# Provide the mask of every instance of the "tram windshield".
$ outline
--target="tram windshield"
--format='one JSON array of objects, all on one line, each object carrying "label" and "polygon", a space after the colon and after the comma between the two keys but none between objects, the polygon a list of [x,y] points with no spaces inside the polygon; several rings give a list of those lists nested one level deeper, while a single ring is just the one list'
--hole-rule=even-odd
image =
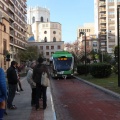
[{"label": "tram windshield", "polygon": [[72,62],[72,57],[68,57],[70,58],[53,58],[54,60],[55,67],[57,71],[59,71],[70,70]]}]

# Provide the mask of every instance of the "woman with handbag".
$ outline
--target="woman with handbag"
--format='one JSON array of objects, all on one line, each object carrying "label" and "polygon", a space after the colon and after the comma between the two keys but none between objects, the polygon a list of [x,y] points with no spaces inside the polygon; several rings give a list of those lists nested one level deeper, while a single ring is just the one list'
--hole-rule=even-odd
[{"label": "woman with handbag", "polygon": [[0,68],[0,120],[3,120],[3,116],[5,111],[6,102],[7,96],[7,90],[6,81],[5,74],[2,68]]},{"label": "woman with handbag", "polygon": [[42,64],[44,60],[44,59],[40,57],[39,59],[38,57],[38,63],[33,70],[33,80],[36,84],[36,110],[39,110],[40,106],[39,105],[39,97],[41,93],[43,96],[43,109],[46,109],[47,105],[47,98],[46,94],[47,86],[45,86],[41,85],[41,81],[42,73],[44,72],[48,73],[47,74],[49,78],[49,73],[46,65],[44,64]]}]

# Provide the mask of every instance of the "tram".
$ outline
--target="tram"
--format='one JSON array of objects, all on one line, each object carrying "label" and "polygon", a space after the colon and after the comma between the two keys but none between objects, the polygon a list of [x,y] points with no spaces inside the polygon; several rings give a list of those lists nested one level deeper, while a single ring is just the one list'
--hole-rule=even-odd
[{"label": "tram", "polygon": [[74,58],[72,54],[66,51],[56,51],[53,55],[52,53],[51,62],[52,70],[51,71],[51,75],[53,78],[57,78],[61,77],[67,79],[65,78],[73,76],[74,70]]}]

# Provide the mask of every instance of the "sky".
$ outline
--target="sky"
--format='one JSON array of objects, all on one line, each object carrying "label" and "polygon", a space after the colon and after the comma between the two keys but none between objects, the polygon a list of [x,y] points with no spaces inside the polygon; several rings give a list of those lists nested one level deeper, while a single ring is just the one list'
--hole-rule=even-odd
[{"label": "sky", "polygon": [[85,23],[93,23],[94,21],[94,0],[27,0],[27,6],[35,7],[36,6],[45,7],[50,10],[50,21],[53,22],[59,22],[62,26],[62,41],[64,41],[66,43],[70,42],[70,43],[74,42],[77,38],[77,28]]}]

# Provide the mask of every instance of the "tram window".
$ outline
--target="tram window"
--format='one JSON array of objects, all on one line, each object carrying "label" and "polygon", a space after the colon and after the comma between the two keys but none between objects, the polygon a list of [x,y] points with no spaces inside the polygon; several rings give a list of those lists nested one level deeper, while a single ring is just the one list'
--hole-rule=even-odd
[{"label": "tram window", "polygon": [[58,58],[58,60],[67,60],[67,58]]}]

